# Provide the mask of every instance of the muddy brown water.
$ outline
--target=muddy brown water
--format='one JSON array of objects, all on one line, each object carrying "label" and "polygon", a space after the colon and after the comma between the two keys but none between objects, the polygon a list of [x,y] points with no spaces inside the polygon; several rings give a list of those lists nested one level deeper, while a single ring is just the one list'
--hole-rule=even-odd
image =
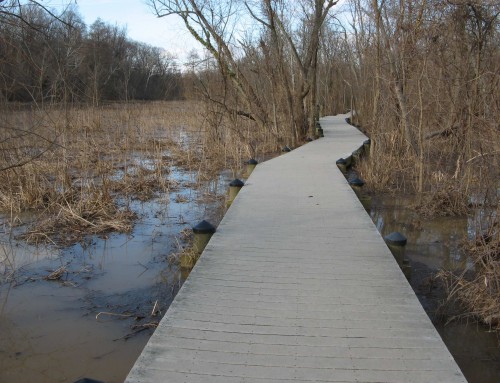
[{"label": "muddy brown water", "polygon": [[[180,184],[180,188],[167,197],[154,199],[148,202],[132,201],[131,208],[140,216],[131,234],[111,234],[103,238],[93,237],[87,242],[62,250],[33,248],[21,243],[3,243],[3,259],[16,267],[17,273],[7,282],[4,268],[3,275],[4,282],[0,287],[0,383],[46,382],[73,382],[85,376],[111,383],[122,382],[150,337],[152,330],[148,329],[149,324],[159,321],[182,284],[184,277],[176,265],[169,262],[169,254],[178,251],[181,231],[194,225],[205,218],[217,225],[224,201],[225,186],[230,180],[229,174],[224,173],[216,180],[197,186],[195,174],[175,169],[170,174]],[[67,270],[58,281],[47,281],[43,277],[62,266]]]},{"label": "muddy brown water", "polygon": [[[46,382],[73,382],[82,377],[89,377],[111,383],[122,382],[150,337],[151,330],[139,331],[152,322],[159,321],[185,279],[176,266],[168,263],[168,255],[176,250],[180,231],[208,217],[220,218],[223,188],[230,180],[229,174],[223,174],[219,179],[200,188],[195,187],[193,174],[178,170],[171,173],[181,185],[181,189],[170,194],[166,200],[156,199],[144,203],[136,201],[131,206],[140,216],[131,235],[112,234],[105,238],[92,237],[87,243],[73,246],[63,250],[32,248],[22,244],[4,243],[0,254],[17,264],[18,270],[13,280],[0,286],[0,383]],[[468,262],[460,247],[460,241],[466,233],[474,230],[474,218],[451,218],[421,219],[408,207],[412,201],[407,197],[382,196],[372,199],[370,214],[382,236],[397,230],[409,237],[404,256],[410,260],[412,268],[410,283],[470,383],[498,383],[500,379],[500,352],[497,336],[476,323],[454,322],[446,325],[434,314],[443,292],[429,286],[428,278],[441,267],[451,268],[468,266]],[[47,281],[42,278],[63,265],[67,268],[60,281]]]},{"label": "muddy brown water", "polygon": [[412,197],[387,195],[372,198],[370,214],[380,233],[384,236],[395,231],[403,233],[409,239],[404,251],[404,257],[410,260],[411,270],[409,281],[422,304],[469,383],[500,383],[500,339],[486,327],[472,321],[449,321],[439,314],[438,307],[445,298],[444,293],[441,289],[430,283],[430,279],[440,268],[461,270],[465,267],[472,267],[460,245],[466,236],[475,236],[477,217],[452,217],[422,218],[410,206],[415,203]]}]

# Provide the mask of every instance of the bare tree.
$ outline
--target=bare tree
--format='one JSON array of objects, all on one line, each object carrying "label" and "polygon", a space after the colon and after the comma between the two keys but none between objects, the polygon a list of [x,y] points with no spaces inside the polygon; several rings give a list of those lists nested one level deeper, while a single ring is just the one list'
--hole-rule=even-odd
[{"label": "bare tree", "polygon": [[[336,5],[338,1],[315,1],[305,2],[297,8],[297,4],[293,2],[282,2],[267,0],[263,2],[260,14],[250,7],[249,1],[245,3],[252,17],[263,25],[268,37],[268,44],[261,40],[262,48],[273,52],[274,65],[278,66],[282,84],[285,90],[292,121],[291,125],[294,137],[298,137],[307,133],[312,134],[316,115],[318,55],[320,44],[321,29],[331,8]],[[307,95],[311,101],[306,101]],[[295,18],[296,13],[300,16]]]},{"label": "bare tree", "polygon": [[[316,93],[317,54],[319,46],[321,28],[330,10],[338,2],[313,0],[299,4],[293,1],[248,1],[178,0],[174,1],[158,0],[149,0],[154,12],[160,17],[176,15],[182,19],[186,27],[199,43],[213,55],[221,73],[232,85],[242,103],[243,109],[237,107],[233,108],[236,113],[251,118],[265,129],[276,130],[276,111],[283,116],[289,116],[289,135],[292,142],[306,135],[314,120]],[[272,92],[274,101],[270,104],[262,96],[262,88],[257,88],[254,74],[257,71],[268,78],[267,88]],[[252,25],[256,34],[245,39],[242,31],[237,28],[238,23],[248,26]],[[256,60],[243,59],[242,52],[253,55]],[[278,102],[278,85],[280,85],[279,93],[283,93],[284,103]]]},{"label": "bare tree", "polygon": [[237,52],[230,48],[235,41],[234,28],[240,12],[232,1],[194,1],[171,1],[155,0],[150,2],[158,16],[162,17],[175,14],[182,18],[187,28],[201,45],[210,52],[218,63],[221,72],[233,83],[234,87],[244,102],[247,110],[237,113],[249,115],[261,125],[266,126],[268,122],[267,112],[256,94],[256,90],[238,64]]},{"label": "bare tree", "polygon": [[[330,54],[327,62],[322,58],[322,71],[335,71],[352,89],[357,112],[362,124],[373,136],[376,159],[372,162],[379,176],[372,180],[383,188],[384,180],[391,179],[424,193],[437,186],[423,180],[433,180],[432,175],[447,173],[453,190],[457,190],[457,198],[464,198],[471,187],[478,187],[478,174],[498,174],[493,168],[498,161],[498,140],[493,138],[498,134],[498,117],[500,113],[497,100],[500,84],[499,67],[500,5],[499,1],[425,0],[351,0],[352,18],[344,33],[343,44],[346,50],[345,56],[335,41],[337,31],[325,27],[324,43],[338,54]],[[394,161],[389,170],[376,164],[389,161],[388,155]],[[351,67],[352,71],[337,72],[345,66]],[[405,175],[397,178],[394,173]]]}]

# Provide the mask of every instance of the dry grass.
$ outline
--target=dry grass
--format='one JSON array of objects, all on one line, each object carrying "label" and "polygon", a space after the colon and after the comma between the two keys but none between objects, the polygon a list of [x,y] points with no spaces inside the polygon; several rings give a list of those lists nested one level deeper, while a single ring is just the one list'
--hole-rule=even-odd
[{"label": "dry grass", "polygon": [[146,200],[177,188],[177,184],[169,178],[170,168],[191,154],[181,149],[184,145],[179,135],[190,135],[193,129],[204,124],[198,104],[173,103],[122,104],[110,105],[100,109],[87,108],[8,111],[4,113],[3,125],[11,128],[2,130],[0,145],[0,187],[0,210],[13,217],[21,212],[30,211],[38,218],[20,238],[33,243],[51,243],[66,245],[82,240],[87,234],[101,234],[112,231],[130,232],[135,215],[127,207],[120,207],[118,202],[130,199]]},{"label": "dry grass", "polygon": [[498,187],[497,182],[500,176],[500,151],[498,147],[498,140],[494,135],[494,129],[488,130],[477,136],[474,145],[478,146],[477,155],[466,161],[457,149],[456,142],[438,138],[424,143],[422,163],[408,147],[397,130],[388,129],[383,132],[376,132],[372,134],[372,146],[369,157],[365,158],[356,165],[356,170],[366,183],[365,190],[380,193],[391,192],[416,193],[420,201],[414,208],[425,217],[440,216],[466,215],[474,205],[470,201],[478,196],[485,196],[484,200],[479,202],[480,205],[488,204],[493,206],[497,203],[496,191]]},{"label": "dry grass", "polygon": [[168,261],[170,266],[175,265],[179,268],[189,272],[194,266],[200,255],[193,246],[193,241],[194,237],[192,229],[186,228],[181,231],[176,239],[178,248],[178,251],[171,253],[168,257]]},{"label": "dry grass", "polygon": [[447,300],[445,304],[445,308],[456,302],[463,307],[465,314],[461,314],[452,318],[472,317],[487,325],[492,329],[500,333],[500,223],[499,208],[496,212],[489,217],[487,228],[472,241],[467,241],[466,250],[474,264],[474,273],[466,271],[459,274],[448,271],[441,271],[438,276],[445,286],[447,291]]},{"label": "dry grass", "polygon": [[417,212],[422,216],[427,217],[446,216],[465,215],[468,211],[467,196],[458,188],[456,184],[443,182],[440,186],[435,188],[434,191],[426,192],[421,195],[419,200],[414,207]]},{"label": "dry grass", "polygon": [[235,176],[240,174],[246,160],[265,155],[279,146],[273,136],[254,127],[250,122],[222,115],[215,120],[210,105],[192,101],[181,102],[160,102],[113,104],[98,108],[78,107],[67,109],[58,106],[40,110],[24,104],[15,108],[6,104],[0,106],[3,110],[0,133],[0,172],[0,211],[14,219],[19,213],[29,211],[38,218],[20,238],[33,243],[50,243],[65,245],[80,241],[88,234],[102,234],[110,231],[129,232],[136,216],[124,206],[131,198],[143,201],[179,190],[179,185],[170,175],[173,166],[198,174],[195,182],[211,181],[224,169],[231,169]]},{"label": "dry grass", "polygon": [[401,145],[398,131],[389,131],[387,132],[373,134],[371,139],[372,145],[370,152],[370,156],[366,156],[354,166],[362,179],[366,182],[365,189],[371,192],[404,191],[408,191],[412,175],[410,171],[414,165],[414,161],[405,149]]},{"label": "dry grass", "polygon": [[62,266],[57,269],[53,271],[45,277],[43,279],[50,281],[57,281],[61,279],[64,274],[68,272],[67,268],[66,266]]},{"label": "dry grass", "polygon": [[36,244],[50,242],[59,245],[68,245],[73,243],[82,241],[87,234],[103,234],[114,231],[127,233],[131,231],[133,221],[136,217],[135,213],[126,208],[118,208],[116,204],[110,196],[103,195],[102,191],[98,190],[89,190],[87,194],[83,195],[81,199],[69,202],[67,201],[63,204],[58,204],[50,209],[41,212],[40,217],[26,232],[18,237],[30,243]]},{"label": "dry grass", "polygon": [[[453,134],[432,135],[432,130],[439,130],[439,126],[423,124],[422,139],[419,144],[421,156],[410,150],[399,129],[387,123],[388,118],[382,126],[376,127],[370,132],[372,143],[370,157],[356,165],[357,170],[366,182],[365,189],[376,193],[396,192],[415,193],[417,202],[414,207],[421,216],[428,218],[439,216],[467,215],[472,216],[476,208],[485,213],[491,212],[490,219],[483,223],[483,229],[474,241],[467,242],[466,249],[473,267],[459,272],[455,271],[443,270],[439,272],[438,279],[443,282],[447,292],[446,308],[449,313],[460,306],[459,315],[451,314],[452,318],[474,318],[486,324],[496,331],[500,331],[500,253],[498,194],[500,171],[500,143],[498,139],[498,124],[485,121],[476,127],[472,136],[465,140],[463,126],[456,129]],[[469,143],[466,151],[464,142]]]}]

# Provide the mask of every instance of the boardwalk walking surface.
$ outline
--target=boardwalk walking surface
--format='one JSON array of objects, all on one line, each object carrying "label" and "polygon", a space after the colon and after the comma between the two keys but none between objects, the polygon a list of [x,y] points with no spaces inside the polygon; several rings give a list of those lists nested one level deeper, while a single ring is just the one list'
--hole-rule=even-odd
[{"label": "boardwalk walking surface", "polygon": [[345,115],[320,119],[325,137],[257,166],[224,218],[210,242],[127,378],[127,382],[214,383],[352,382],[437,383],[466,381],[419,302],[377,230],[336,165],[336,160],[349,154],[360,146],[367,137],[344,122]]}]

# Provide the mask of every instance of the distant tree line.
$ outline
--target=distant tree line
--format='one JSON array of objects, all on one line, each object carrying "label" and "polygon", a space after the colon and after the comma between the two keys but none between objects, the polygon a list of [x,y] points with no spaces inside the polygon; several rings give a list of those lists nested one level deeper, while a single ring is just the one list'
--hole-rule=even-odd
[{"label": "distant tree line", "polygon": [[98,19],[90,26],[85,25],[80,16],[74,9],[69,8],[60,15],[56,15],[36,1],[21,2],[8,0],[0,2],[0,101],[11,101],[45,103],[62,102],[88,103],[96,105],[103,101],[126,100],[168,100],[182,97],[181,75],[172,56],[166,53],[163,49],[129,39],[124,28],[114,25],[110,25]]}]

